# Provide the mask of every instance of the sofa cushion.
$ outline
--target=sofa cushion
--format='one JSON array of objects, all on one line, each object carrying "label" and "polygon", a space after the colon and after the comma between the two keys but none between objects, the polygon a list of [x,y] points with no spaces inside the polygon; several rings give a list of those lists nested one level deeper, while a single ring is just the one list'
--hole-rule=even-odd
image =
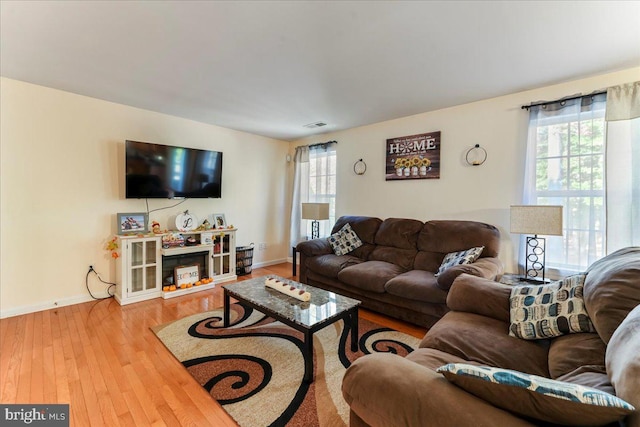
[{"label": "sofa cushion", "polygon": [[387,246],[402,249],[407,249],[416,250],[416,246],[418,235],[424,226],[423,222],[412,219],[388,218],[383,221],[378,230],[375,237],[375,244],[381,246]]},{"label": "sofa cushion", "polygon": [[549,348],[549,375],[554,379],[573,371],[583,366],[590,365],[604,366],[604,355],[607,347],[597,334],[593,333],[585,333],[583,334],[574,334],[566,335],[553,339]]},{"label": "sofa cushion", "polygon": [[438,369],[447,379],[467,391],[499,407],[518,414],[549,422],[570,425],[592,425],[605,424],[619,420],[634,411],[634,407],[620,398],[596,389],[576,384],[567,383],[511,370],[486,366],[475,366],[467,364],[448,364]]},{"label": "sofa cushion", "polygon": [[593,263],[588,269],[588,274],[584,286],[584,300],[587,311],[598,333],[605,343],[608,343],[611,336],[632,309],[640,304],[640,247],[632,247],[619,250]]},{"label": "sofa cushion", "polygon": [[603,366],[605,362],[605,355],[606,347],[604,343],[596,333],[579,333],[562,336],[552,339],[550,344],[548,362],[550,377],[556,379],[561,376],[569,373],[585,365],[594,365]]},{"label": "sofa cushion", "polygon": [[559,381],[567,382],[594,388],[610,394],[616,394],[614,388],[609,379],[604,365],[584,365],[576,369],[555,379]]},{"label": "sofa cushion", "polygon": [[570,333],[595,332],[584,305],[583,294],[584,274],[579,274],[545,285],[536,285],[514,286],[511,292],[510,301],[510,322],[509,335],[530,340],[551,338]]},{"label": "sofa cushion", "polygon": [[[640,305],[638,305],[622,322],[609,341],[606,352],[606,368],[618,396],[640,409]],[[626,418],[627,427],[640,427],[640,411]]]},{"label": "sofa cushion", "polygon": [[401,268],[401,271],[406,271],[411,270],[414,263],[414,259],[417,251],[414,249],[403,249],[385,246],[376,246],[369,256],[369,260],[381,261],[394,264]]},{"label": "sofa cushion", "polygon": [[457,265],[470,264],[477,260],[480,256],[485,246],[480,246],[472,248],[466,250],[448,253],[444,258],[442,262],[437,271],[436,275],[439,275],[449,268]]},{"label": "sofa cushion", "polygon": [[481,257],[497,257],[500,249],[500,234],[498,229],[491,225],[473,221],[449,220],[435,220],[426,222],[418,237],[417,245],[418,253],[416,257],[414,268],[436,272],[446,254],[480,246],[485,246]]},{"label": "sofa cushion", "polygon": [[381,261],[368,261],[344,268],[338,274],[338,279],[343,283],[368,291],[378,293],[385,293],[384,287],[387,282],[394,277],[404,272],[404,270],[395,264]]},{"label": "sofa cushion", "polygon": [[358,264],[364,261],[351,255],[345,255],[339,256],[332,254],[327,254],[306,259],[306,265],[308,269],[315,272],[334,279],[338,277],[338,273],[347,266]]},{"label": "sofa cushion", "polygon": [[375,242],[375,236],[382,222],[380,218],[361,216],[341,216],[333,226],[331,234],[338,232],[344,225],[348,223],[361,240],[365,243],[374,244]]},{"label": "sofa cushion", "polygon": [[508,324],[510,319],[509,310],[509,299],[511,290],[511,286],[490,280],[466,274],[461,274],[454,282],[447,295],[447,305],[451,310],[456,311],[472,313],[493,318],[504,322]]},{"label": "sofa cushion", "polygon": [[447,292],[437,287],[436,279],[433,273],[421,270],[412,270],[401,274],[389,280],[385,285],[385,289],[387,293],[398,296],[414,300],[435,303],[446,303]]},{"label": "sofa cushion", "polygon": [[508,328],[508,323],[488,317],[471,313],[455,312],[449,312],[433,326],[425,336],[420,344],[420,348],[432,348],[484,365],[497,366],[543,376],[548,376],[547,360],[549,340],[528,341],[509,336],[507,332]]},{"label": "sofa cushion", "polygon": [[347,222],[337,233],[332,234],[328,239],[329,242],[335,254],[339,256],[345,255],[362,246],[363,243]]},{"label": "sofa cushion", "polygon": [[451,363],[461,363],[476,364],[476,363],[467,361],[464,359],[439,350],[428,348],[419,348],[408,354],[405,358],[424,367],[435,371],[442,366]]}]

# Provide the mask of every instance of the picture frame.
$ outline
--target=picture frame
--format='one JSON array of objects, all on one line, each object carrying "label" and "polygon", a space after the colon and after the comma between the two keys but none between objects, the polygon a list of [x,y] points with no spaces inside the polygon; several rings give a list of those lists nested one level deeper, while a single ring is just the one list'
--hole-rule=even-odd
[{"label": "picture frame", "polygon": [[385,181],[393,181],[397,180],[404,181],[418,179],[440,179],[441,131],[436,131],[427,133],[391,138],[386,140],[386,153],[385,176]]},{"label": "picture frame", "polygon": [[199,274],[200,268],[199,264],[191,264],[193,265],[178,266],[174,268],[174,284],[178,287],[183,284],[192,284],[200,280]]},{"label": "picture frame", "polygon": [[201,235],[201,244],[212,245],[213,245],[214,241],[214,236],[213,238],[214,233],[210,231],[206,231],[208,232],[202,232]]},{"label": "picture frame", "polygon": [[227,226],[225,216],[223,213],[214,213],[212,216],[212,225],[216,228],[224,228]]},{"label": "picture frame", "polygon": [[145,212],[136,212],[132,213],[116,213],[116,222],[118,233],[119,235],[132,234],[144,234],[148,233],[148,214]]}]

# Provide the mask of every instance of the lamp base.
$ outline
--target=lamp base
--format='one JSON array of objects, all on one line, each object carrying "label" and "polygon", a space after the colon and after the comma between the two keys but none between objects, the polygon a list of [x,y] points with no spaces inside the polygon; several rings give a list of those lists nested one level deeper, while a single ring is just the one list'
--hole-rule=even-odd
[{"label": "lamp base", "polygon": [[532,280],[539,283],[546,283],[545,278],[545,248],[546,242],[545,238],[539,238],[536,234],[532,237],[527,237],[526,242],[525,274],[526,281]]},{"label": "lamp base", "polygon": [[533,278],[525,276],[518,276],[516,280],[522,283],[537,284],[541,285],[551,283],[551,280],[545,279],[541,279]]},{"label": "lamp base", "polygon": [[312,239],[316,239],[319,238],[319,221],[317,220],[313,220],[312,223]]}]

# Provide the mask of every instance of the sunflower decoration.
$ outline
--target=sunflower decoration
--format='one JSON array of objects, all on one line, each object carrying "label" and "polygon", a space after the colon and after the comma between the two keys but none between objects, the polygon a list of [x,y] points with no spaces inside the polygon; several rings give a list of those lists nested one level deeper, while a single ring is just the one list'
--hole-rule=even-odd
[{"label": "sunflower decoration", "polygon": [[404,159],[400,158],[396,158],[395,163],[394,165],[396,169],[398,168],[402,168],[404,163]]},{"label": "sunflower decoration", "polygon": [[410,161],[411,162],[411,166],[419,166],[421,162],[421,159],[417,156],[413,156]]},{"label": "sunflower decoration", "polygon": [[423,158],[421,162],[421,165],[427,167],[429,167],[431,165],[431,161],[427,158]]}]

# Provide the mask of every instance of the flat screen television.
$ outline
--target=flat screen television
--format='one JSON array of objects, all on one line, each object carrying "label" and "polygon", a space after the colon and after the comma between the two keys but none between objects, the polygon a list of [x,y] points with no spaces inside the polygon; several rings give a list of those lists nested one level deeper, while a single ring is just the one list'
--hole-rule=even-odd
[{"label": "flat screen television", "polygon": [[220,198],[222,191],[222,152],[172,146],[127,140],[125,144],[126,158],[126,198]]}]

